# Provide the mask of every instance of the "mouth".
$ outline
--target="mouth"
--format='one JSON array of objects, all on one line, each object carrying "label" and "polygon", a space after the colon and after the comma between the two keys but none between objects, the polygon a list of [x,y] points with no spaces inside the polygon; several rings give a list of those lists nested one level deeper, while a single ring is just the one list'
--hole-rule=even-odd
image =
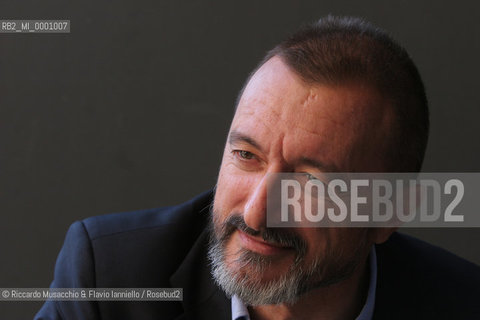
[{"label": "mouth", "polygon": [[248,250],[264,255],[272,256],[273,255],[283,254],[289,252],[294,251],[294,248],[289,246],[284,246],[277,244],[269,242],[264,241],[262,238],[250,235],[240,230],[238,230],[240,242],[242,247]]}]

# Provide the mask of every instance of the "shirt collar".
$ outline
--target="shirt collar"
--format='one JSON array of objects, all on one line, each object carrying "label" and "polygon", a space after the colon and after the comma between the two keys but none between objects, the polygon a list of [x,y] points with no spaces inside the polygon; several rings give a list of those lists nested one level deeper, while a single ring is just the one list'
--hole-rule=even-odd
[{"label": "shirt collar", "polygon": [[[375,303],[375,299],[377,276],[377,262],[375,248],[373,245],[369,256],[370,274],[368,293],[366,301],[360,313],[355,320],[372,320],[373,314]],[[231,300],[232,320],[250,320],[248,309],[238,297],[234,295]]]},{"label": "shirt collar", "polygon": [[231,300],[232,316],[232,320],[250,320],[248,310],[244,303],[239,299],[237,295],[234,295]]}]

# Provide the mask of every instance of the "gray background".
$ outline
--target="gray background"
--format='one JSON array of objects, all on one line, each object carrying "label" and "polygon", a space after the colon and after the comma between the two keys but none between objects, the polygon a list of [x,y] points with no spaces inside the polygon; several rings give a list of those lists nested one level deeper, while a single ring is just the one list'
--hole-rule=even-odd
[{"label": "gray background", "polygon": [[[446,5],[440,1],[190,1],[128,0],[110,1],[35,1],[1,0],[0,19],[71,19],[71,34],[0,34],[0,287],[47,287],[52,279],[54,263],[68,227],[73,221],[93,215],[175,204],[213,186],[236,95],[248,73],[267,50],[304,22],[312,21],[329,13],[362,16],[390,31],[407,49],[417,63],[426,85],[430,102],[432,127],[424,171],[480,171],[478,122],[480,111],[478,80],[480,49],[480,19],[478,5],[471,1]],[[417,230],[409,232],[448,249],[476,263],[480,263],[480,235],[477,229]],[[0,319],[30,318],[39,307],[39,302],[0,303]]]}]

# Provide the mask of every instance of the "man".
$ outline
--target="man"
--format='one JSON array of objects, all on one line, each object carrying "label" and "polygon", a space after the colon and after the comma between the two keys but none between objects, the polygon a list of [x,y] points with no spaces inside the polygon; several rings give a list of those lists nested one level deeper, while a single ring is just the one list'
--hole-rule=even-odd
[{"label": "man", "polygon": [[394,232],[394,228],[268,228],[266,224],[267,176],[272,173],[295,172],[316,176],[326,172],[415,172],[420,170],[428,134],[428,111],[423,85],[416,68],[406,52],[380,30],[358,19],[327,17],[301,30],[269,52],[248,80],[239,97],[235,114],[228,136],[215,193],[205,193],[181,206],[90,218],[71,226],[58,259],[52,287],[181,287],[184,294],[183,302],[73,302],[47,301],[35,319],[479,319],[480,278],[478,267],[437,248]]}]

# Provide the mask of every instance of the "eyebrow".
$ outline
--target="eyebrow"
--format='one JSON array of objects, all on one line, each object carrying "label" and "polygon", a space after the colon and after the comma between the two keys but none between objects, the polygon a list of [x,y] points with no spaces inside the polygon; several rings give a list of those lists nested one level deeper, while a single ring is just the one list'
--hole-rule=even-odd
[{"label": "eyebrow", "polygon": [[229,138],[229,143],[232,144],[236,144],[241,142],[249,144],[259,150],[262,151],[262,149],[259,143],[254,140],[254,139],[247,135],[234,130],[230,133]]},{"label": "eyebrow", "polygon": [[336,166],[332,164],[329,164],[329,165],[313,159],[305,157],[302,157],[299,162],[302,165],[313,167],[323,172],[340,172]]}]

